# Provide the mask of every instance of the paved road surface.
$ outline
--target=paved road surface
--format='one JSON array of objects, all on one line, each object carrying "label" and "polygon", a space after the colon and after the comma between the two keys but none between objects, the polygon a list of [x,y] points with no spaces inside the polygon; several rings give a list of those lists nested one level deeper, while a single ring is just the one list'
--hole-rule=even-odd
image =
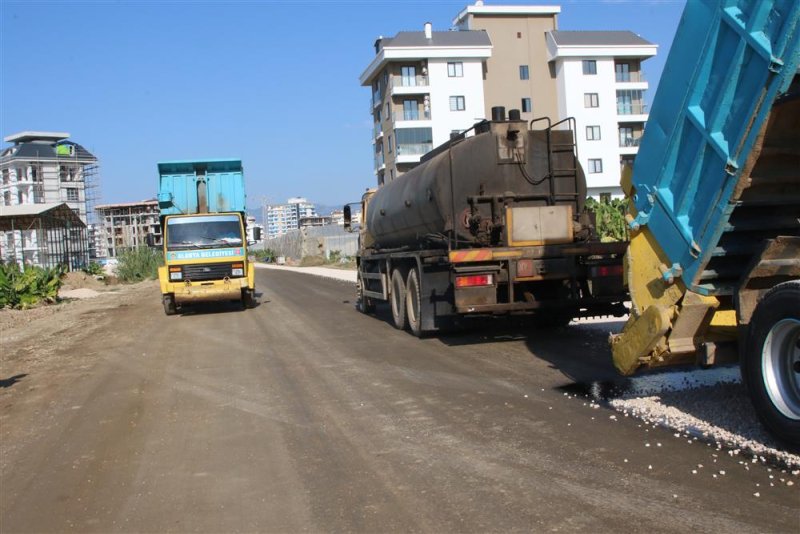
[{"label": "paved road surface", "polygon": [[[103,328],[76,335],[62,352],[81,364],[54,374],[12,369],[29,375],[1,390],[3,456],[0,491],[1,531],[214,531],[417,531],[442,532],[525,531],[798,531],[799,485],[769,487],[771,472],[755,463],[748,471],[725,453],[622,418],[610,419],[612,412],[587,406],[584,399],[564,396],[572,382],[613,376],[604,352],[605,328],[585,326],[525,335],[526,329],[510,326],[437,339],[418,340],[391,327],[386,319],[360,315],[353,309],[351,285],[287,272],[258,271],[262,305],[253,310],[215,309],[170,318],[163,316],[156,288],[150,287],[132,304],[96,314]],[[696,476],[690,473],[699,463],[705,466]]]}]

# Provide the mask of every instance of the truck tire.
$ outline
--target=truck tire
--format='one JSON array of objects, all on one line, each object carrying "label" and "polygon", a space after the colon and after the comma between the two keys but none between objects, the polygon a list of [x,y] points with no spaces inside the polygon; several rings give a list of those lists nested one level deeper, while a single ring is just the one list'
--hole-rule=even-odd
[{"label": "truck tire", "polygon": [[796,447],[800,446],[800,279],[779,284],[766,293],[757,305],[750,321],[742,361],[742,376],[757,413],[763,424],[778,438]]},{"label": "truck tire", "polygon": [[175,303],[174,296],[170,294],[171,295],[164,295],[162,299],[165,313],[167,316],[171,316],[177,314],[177,308]]},{"label": "truck tire", "polygon": [[366,297],[363,293],[365,286],[364,281],[359,272],[356,284],[357,299],[356,303],[356,307],[361,313],[368,314],[375,312],[375,305],[373,299]]},{"label": "truck tire", "polygon": [[255,293],[253,289],[242,289],[242,305],[244,309],[253,309],[256,305]]},{"label": "truck tire", "polygon": [[421,304],[421,295],[418,269],[415,267],[409,270],[406,285],[406,315],[410,331],[417,337],[423,337],[424,333],[422,329]]},{"label": "truck tire", "polygon": [[404,277],[399,269],[394,269],[391,278],[391,290],[390,299],[393,323],[396,328],[404,331],[408,325],[406,311],[406,290]]}]

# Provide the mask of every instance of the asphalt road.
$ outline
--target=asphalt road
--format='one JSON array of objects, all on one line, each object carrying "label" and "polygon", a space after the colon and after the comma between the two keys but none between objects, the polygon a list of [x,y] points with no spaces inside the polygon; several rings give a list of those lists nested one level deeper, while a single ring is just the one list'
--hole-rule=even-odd
[{"label": "asphalt road", "polygon": [[[737,532],[800,530],[800,485],[768,487],[776,471],[755,463],[746,471],[735,457],[625,418],[573,396],[573,384],[614,376],[605,351],[606,326],[574,326],[558,331],[534,331],[527,325],[494,325],[448,337],[419,340],[390,326],[387,313],[374,318],[354,311],[350,284],[287,272],[258,271],[261,305],[250,311],[215,306],[180,316],[164,317],[156,287],[150,287],[131,303],[97,313],[100,327],[76,334],[53,355],[81,366],[55,374],[5,366],[10,372],[28,375],[0,389],[3,468],[0,480],[0,531],[272,532],[387,531],[467,532],[503,531],[692,531]],[[705,464],[704,472],[692,475],[697,464]]]}]

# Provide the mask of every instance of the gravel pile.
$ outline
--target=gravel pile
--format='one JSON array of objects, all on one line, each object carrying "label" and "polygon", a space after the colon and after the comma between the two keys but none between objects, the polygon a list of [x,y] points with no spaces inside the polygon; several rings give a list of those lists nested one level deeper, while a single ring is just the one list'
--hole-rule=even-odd
[{"label": "gravel pile", "polygon": [[687,438],[699,438],[729,449],[729,454],[751,456],[795,469],[800,468],[800,456],[785,451],[761,426],[740,378],[738,368],[729,367],[716,369],[663,374],[640,377],[631,380],[630,387],[625,387],[618,398],[609,399],[608,403],[615,409],[627,415],[641,419],[648,423],[668,428]]}]

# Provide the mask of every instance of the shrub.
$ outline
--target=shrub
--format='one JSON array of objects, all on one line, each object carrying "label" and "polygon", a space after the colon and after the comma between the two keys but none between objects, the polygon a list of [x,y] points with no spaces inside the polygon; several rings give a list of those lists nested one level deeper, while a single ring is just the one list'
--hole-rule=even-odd
[{"label": "shrub", "polygon": [[254,250],[250,250],[250,254],[256,261],[270,263],[274,262],[277,255],[272,249],[258,249]]},{"label": "shrub", "polygon": [[598,201],[591,197],[586,200],[586,209],[595,214],[596,224],[596,232],[601,241],[624,241],[629,238],[625,219],[628,203],[628,199],[613,199],[609,201]]},{"label": "shrub", "polygon": [[131,283],[149,279],[158,279],[158,267],[163,264],[163,257],[160,250],[144,246],[143,247],[133,248],[125,251],[118,257],[117,276],[120,281]]},{"label": "shrub", "polygon": [[95,262],[90,262],[86,267],[82,269],[84,273],[94,276],[100,276],[104,274],[103,267],[99,263]]},{"label": "shrub", "polygon": [[62,266],[47,269],[39,267],[30,266],[21,271],[16,262],[6,265],[0,263],[0,308],[9,307],[22,309],[31,307],[43,301],[50,303],[57,301],[58,293],[65,270]]}]

